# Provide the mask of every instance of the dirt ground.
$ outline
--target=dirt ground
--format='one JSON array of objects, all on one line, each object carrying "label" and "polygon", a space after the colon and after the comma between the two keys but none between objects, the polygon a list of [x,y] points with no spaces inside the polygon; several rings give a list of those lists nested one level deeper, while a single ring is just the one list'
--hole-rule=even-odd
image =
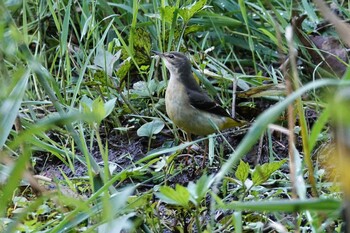
[{"label": "dirt ground", "polygon": [[[101,130],[102,142],[108,142],[109,154],[109,161],[117,166],[114,172],[118,172],[129,167],[133,163],[146,156],[147,153],[148,139],[137,136],[136,131],[131,131],[125,134],[118,134],[115,132],[110,132],[106,133],[107,130]],[[37,160],[35,168],[35,173],[51,178],[62,180],[64,179],[62,172],[68,177],[81,177],[86,176],[86,167],[77,160],[74,163],[74,172],[64,163],[55,156],[48,155],[47,153],[36,154]],[[184,156],[180,154],[174,161],[180,166],[184,164],[182,171],[176,175],[169,178],[168,185],[179,184],[185,185],[190,181],[196,180],[201,176],[204,171],[203,169],[198,169],[203,162],[205,144],[201,142],[196,150],[191,151],[193,157],[185,158],[187,151],[183,151]],[[265,134],[243,159],[253,167],[258,164],[268,163],[270,155],[268,134]],[[275,103],[265,99],[254,99],[255,108],[237,107],[237,113],[241,118],[251,122],[263,111]],[[273,153],[277,160],[283,159],[288,157],[288,140],[287,136],[279,132],[275,131],[271,133]],[[249,126],[239,129],[230,129],[224,132],[225,138],[234,149],[243,138]],[[152,140],[151,149],[157,149],[166,142],[173,143],[174,138],[170,130],[163,130],[164,132]],[[102,158],[99,151],[97,143],[93,143],[91,153],[98,163],[102,163]],[[207,167],[206,173],[214,173],[218,170],[220,165],[219,158],[214,158],[213,164]],[[220,144],[223,145],[224,155],[230,154],[229,147],[225,145],[223,138],[216,137],[216,148],[220,147]],[[307,117],[310,127],[318,115],[312,110],[307,110]],[[286,121],[282,116],[277,124],[286,127]],[[193,158],[198,166],[187,166],[183,163],[193,163]],[[297,136],[297,148],[301,146],[301,139]],[[284,172],[289,172],[287,167]],[[208,160],[206,162],[208,166]]]}]

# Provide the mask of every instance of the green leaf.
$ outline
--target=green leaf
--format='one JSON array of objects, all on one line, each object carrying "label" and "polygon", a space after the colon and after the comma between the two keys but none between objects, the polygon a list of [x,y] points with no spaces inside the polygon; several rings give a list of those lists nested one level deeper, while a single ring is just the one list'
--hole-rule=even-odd
[{"label": "green leaf", "polygon": [[92,104],[92,108],[91,110],[95,117],[97,123],[99,123],[103,120],[105,115],[106,115],[106,110],[105,112],[104,104],[101,97],[98,97],[98,98],[94,100]]},{"label": "green leaf", "polygon": [[220,207],[227,210],[248,211],[255,211],[284,212],[298,212],[306,210],[323,211],[334,211],[338,210],[341,206],[341,202],[339,200],[327,199],[323,199],[317,198],[319,199],[297,200],[283,200],[261,201],[239,202],[235,201],[230,203],[223,203]]},{"label": "green leaf", "polygon": [[111,232],[115,233],[126,232],[133,232],[134,229],[133,219],[136,219],[136,213],[132,213],[134,212],[123,215],[114,219],[115,218],[113,218],[105,223],[104,223],[97,227],[98,231],[99,232]]},{"label": "green leaf", "polygon": [[202,10],[206,3],[206,0],[200,0],[188,6],[184,7],[181,9],[179,9],[179,14],[183,19],[186,23],[187,22],[192,18],[194,14],[201,10]]},{"label": "green leaf", "polygon": [[192,182],[189,183],[187,188],[191,195],[191,202],[196,205],[199,205],[202,200],[204,199],[209,189],[214,181],[213,176],[213,175],[208,176],[205,174],[201,176],[201,177],[197,182],[196,184]]},{"label": "green leaf", "polygon": [[164,127],[164,122],[158,119],[151,121],[141,126],[137,131],[137,135],[140,137],[144,136],[146,137],[150,137],[155,134],[158,134]]},{"label": "green leaf", "polygon": [[19,109],[21,105],[24,94],[26,89],[29,76],[29,71],[21,68],[13,74],[14,85],[12,89],[8,92],[8,96],[2,100],[0,98],[0,133],[1,131],[0,138],[0,148],[2,148],[5,143],[14,123],[15,120],[18,114]]},{"label": "green leaf", "polygon": [[121,212],[121,211],[128,203],[128,199],[132,194],[135,190],[135,186],[128,186],[120,192],[118,192],[114,194],[111,195],[110,202],[111,211],[110,214],[114,216]]},{"label": "green leaf", "polygon": [[115,67],[115,63],[120,59],[120,55],[121,53],[119,52],[114,55],[101,47],[97,49],[97,53],[94,59],[93,63],[98,67],[102,68],[107,74],[107,75],[112,76],[112,72],[114,71]]},{"label": "green leaf", "polygon": [[244,161],[241,160],[239,166],[238,166],[236,171],[235,174],[236,178],[240,180],[242,183],[243,185],[246,180],[249,174],[250,169],[249,164],[244,162]]},{"label": "green leaf", "polygon": [[93,117],[93,121],[99,124],[102,120],[108,116],[113,110],[115,105],[116,99],[117,98],[113,98],[105,103],[104,104],[101,97],[96,98],[95,100],[91,100],[89,97],[85,96],[81,99],[81,108],[83,113],[90,115]]},{"label": "green leaf", "polygon": [[164,81],[159,82],[158,80],[153,79],[147,82],[143,81],[141,81],[135,82],[133,85],[133,89],[130,90],[131,93],[137,95],[137,97],[151,97],[155,94],[153,93],[158,93],[164,89],[165,83]]},{"label": "green leaf", "polygon": [[319,116],[315,123],[313,125],[310,133],[309,144],[309,152],[311,153],[313,150],[321,134],[322,130],[329,120],[329,119],[331,115],[331,107],[329,106],[324,109],[324,110]]},{"label": "green leaf", "polygon": [[214,13],[206,11],[202,11],[197,14],[196,13],[196,17],[191,18],[189,22],[192,25],[201,25],[208,26],[210,27],[214,25],[217,26],[225,26],[229,27],[236,28],[242,25],[242,22],[238,20],[231,18],[227,16]]},{"label": "green leaf", "polygon": [[133,88],[130,92],[133,94],[135,94],[139,97],[149,97],[153,94],[151,94],[147,84],[147,82],[143,81],[138,81],[133,84]]},{"label": "green leaf", "polygon": [[72,0],[69,0],[69,1],[65,9],[64,10],[65,13],[62,28],[60,40],[61,46],[61,54],[65,54],[68,47],[67,43],[68,39],[68,37],[70,26],[71,8],[72,4]]},{"label": "green leaf", "polygon": [[48,205],[44,204],[42,205],[40,205],[36,212],[36,214],[46,214],[51,212],[52,210]]},{"label": "green leaf", "polygon": [[80,103],[80,109],[81,107],[80,111],[82,111],[84,113],[91,113],[92,109],[92,106],[93,100],[86,96],[83,96]]},{"label": "green leaf", "polygon": [[277,37],[269,30],[265,28],[258,28],[262,33],[269,37],[269,40],[270,38],[272,42],[276,45],[278,45],[279,42],[278,41]]},{"label": "green leaf", "polygon": [[134,195],[136,196],[129,196],[128,199],[128,208],[131,209],[141,209],[148,205],[152,199],[153,198],[153,194],[149,193],[147,195],[147,193],[140,196]]},{"label": "green leaf", "polygon": [[190,192],[184,187],[178,184],[177,183],[175,189],[171,188],[172,187],[164,186],[160,187],[159,191],[161,192],[156,193],[156,195],[159,199],[168,204],[170,204],[184,207],[185,208],[189,208]]},{"label": "green leaf", "polygon": [[307,15],[308,16],[308,20],[310,20],[314,23],[318,24],[319,22],[319,18],[318,18],[314,7],[312,3],[313,2],[310,2],[306,0],[303,0],[301,1],[302,7]]},{"label": "green leaf", "polygon": [[104,104],[105,113],[104,118],[106,118],[113,110],[114,109],[117,98],[114,98],[110,100],[105,103]]},{"label": "green leaf", "polygon": [[151,79],[148,83],[148,87],[150,94],[150,95],[154,95],[155,92],[157,92],[161,91],[162,87],[163,88],[161,84],[158,80],[155,79]]},{"label": "green leaf", "polygon": [[23,3],[21,0],[6,0],[4,1],[6,8],[7,8],[14,12],[15,11],[21,7]]},{"label": "green leaf", "polygon": [[196,25],[198,24],[194,25],[191,25],[187,26],[185,30],[184,35],[190,35],[188,34],[200,32],[207,30],[204,26],[200,25]]},{"label": "green leaf", "polygon": [[28,206],[28,202],[29,203],[27,199],[27,198],[20,196],[15,196],[12,201],[15,206],[20,207],[24,207]]},{"label": "green leaf", "polygon": [[266,163],[260,166],[256,166],[256,167],[252,175],[252,180],[254,185],[259,185],[267,181],[271,174],[280,168],[286,161],[286,159],[276,162]]},{"label": "green leaf", "polygon": [[173,20],[174,14],[176,7],[174,6],[165,6],[164,8],[160,8],[161,18],[163,20],[166,22],[171,24]]}]

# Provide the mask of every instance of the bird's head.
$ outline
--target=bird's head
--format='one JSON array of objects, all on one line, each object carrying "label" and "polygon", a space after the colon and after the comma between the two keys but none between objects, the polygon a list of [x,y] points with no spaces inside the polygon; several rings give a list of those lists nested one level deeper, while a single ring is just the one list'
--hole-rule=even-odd
[{"label": "bird's head", "polygon": [[167,52],[163,53],[155,51],[152,51],[152,52],[161,57],[170,73],[173,75],[175,75],[178,73],[187,72],[191,72],[191,65],[190,61],[186,56],[185,54],[178,52]]}]

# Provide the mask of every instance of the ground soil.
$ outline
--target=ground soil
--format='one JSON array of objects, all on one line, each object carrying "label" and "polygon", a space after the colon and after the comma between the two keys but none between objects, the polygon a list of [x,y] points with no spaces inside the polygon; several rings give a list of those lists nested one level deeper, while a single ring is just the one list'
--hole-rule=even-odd
[{"label": "ground soil", "polygon": [[[101,132],[103,142],[108,142],[109,158],[110,162],[116,164],[115,172],[118,172],[128,167],[133,163],[146,156],[148,144],[148,139],[138,137],[135,130],[124,134],[118,134],[115,132],[108,132],[102,129]],[[56,157],[45,153],[36,153],[37,160],[35,168],[35,173],[48,177],[63,180],[62,172],[68,177],[81,177],[86,176],[86,167],[77,160],[73,162],[74,166],[74,171],[68,166]],[[198,167],[203,164],[204,144],[202,143],[196,151],[192,149],[190,159],[186,158],[186,163],[194,163],[198,166],[183,166],[189,168],[182,170],[184,171],[172,177],[167,181],[171,184],[179,183],[185,185],[190,181],[198,179],[203,171],[198,171]],[[267,134],[265,134],[243,159],[253,167],[258,164],[262,164],[268,162],[271,155]],[[254,109],[243,107],[237,109],[237,113],[241,118],[251,122],[262,112],[275,103],[265,99],[254,100],[255,105]],[[273,154],[280,159],[288,158],[288,140],[287,136],[279,132],[275,131],[271,134],[272,142]],[[241,129],[231,129],[224,132],[225,138],[233,148],[242,140],[249,126]],[[174,141],[171,131],[164,130],[162,133],[152,140],[151,149],[156,149],[166,142],[170,143]],[[90,152],[98,163],[102,163],[102,158],[99,151],[97,143],[94,143]],[[207,160],[205,162],[208,168],[208,172],[214,173],[218,170],[221,163],[216,157],[210,167]],[[313,110],[308,110],[307,115],[310,125],[316,118],[317,114]],[[184,156],[180,155],[174,162],[184,165]],[[217,137],[216,141],[217,145],[225,144],[223,138]],[[229,146],[223,146],[224,154],[230,154]],[[279,124],[286,127],[285,120],[282,115]],[[301,139],[297,137],[297,147],[301,147]],[[52,133],[52,138],[56,135]],[[188,153],[183,150],[183,154]]]}]

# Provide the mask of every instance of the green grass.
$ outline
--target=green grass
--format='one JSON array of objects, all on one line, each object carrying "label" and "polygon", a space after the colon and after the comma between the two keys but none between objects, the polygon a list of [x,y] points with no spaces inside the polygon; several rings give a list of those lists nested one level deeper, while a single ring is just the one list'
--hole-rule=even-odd
[{"label": "green grass", "polygon": [[[346,108],[350,74],[348,70],[340,77],[322,64],[315,64],[309,49],[298,40],[289,41],[285,38],[292,16],[306,13],[309,17],[302,23],[304,35],[309,35],[323,19],[313,4],[306,1],[204,1],[130,1],[126,3],[116,3],[105,1],[7,1],[0,3],[0,232],[122,232],[255,232],[270,231],[282,226],[287,231],[340,232],[344,221],[341,216],[342,191],[339,177],[347,177],[346,167],[335,172],[333,166],[347,167],[333,157],[342,156],[330,151],[330,157],[321,153],[322,148],[349,150],[342,142],[347,141],[348,116]],[[236,111],[252,123],[245,128],[184,142],[183,132],[175,127],[165,113],[164,95],[168,78],[166,68],[155,58],[151,57],[151,50],[166,51],[178,50],[189,54],[194,68],[194,74],[210,95],[228,109],[237,102]],[[192,152],[188,159],[193,162],[192,166],[185,165],[184,159],[188,146],[196,144],[201,147],[205,139],[209,139],[208,167],[201,168],[201,152]],[[332,35],[339,39],[335,30],[329,27],[322,35]],[[344,15],[348,15],[348,4],[337,6]],[[291,59],[286,68],[278,68],[287,58]],[[334,123],[337,137],[330,130],[330,123]],[[307,116],[309,112],[315,113],[315,120]],[[236,83],[239,91],[247,91],[239,93],[231,86]],[[321,54],[322,49],[312,48],[315,53]],[[294,49],[298,49],[298,57],[293,56]],[[284,130],[278,131],[276,125],[283,126]]]}]

